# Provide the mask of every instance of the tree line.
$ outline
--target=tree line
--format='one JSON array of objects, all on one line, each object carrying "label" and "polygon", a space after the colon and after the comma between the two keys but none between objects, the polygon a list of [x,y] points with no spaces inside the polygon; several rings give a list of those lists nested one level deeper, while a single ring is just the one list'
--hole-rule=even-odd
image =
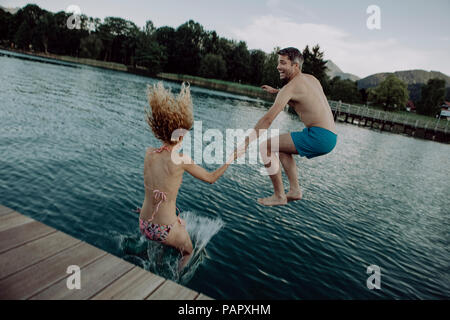
[{"label": "tree line", "polygon": [[[275,87],[282,87],[276,67],[278,62],[277,48],[268,54],[260,50],[248,50],[246,42],[230,40],[220,36],[214,31],[205,30],[202,25],[197,22],[190,20],[176,28],[168,26],[156,28],[150,19],[141,29],[134,22],[117,17],[106,17],[103,22],[97,18],[80,15],[75,28],[68,27],[73,21],[73,14],[62,11],[55,13],[49,12],[33,4],[27,4],[13,15],[0,9],[0,41],[5,46],[19,49],[120,63],[132,68],[145,67],[150,75],[155,75],[161,72],[184,74],[259,86],[265,84]],[[374,104],[382,106],[386,109],[404,109],[409,97],[406,84],[395,76],[389,77],[376,88],[358,90],[356,81],[343,80],[338,77],[331,79],[326,74],[327,69],[323,51],[317,45],[312,48],[306,46],[302,52],[304,57],[303,72],[314,75],[321,83],[325,94],[329,99],[349,103]],[[442,83],[437,78],[422,88],[422,95],[417,111],[421,113],[432,115],[438,111],[428,107],[441,100]]]}]

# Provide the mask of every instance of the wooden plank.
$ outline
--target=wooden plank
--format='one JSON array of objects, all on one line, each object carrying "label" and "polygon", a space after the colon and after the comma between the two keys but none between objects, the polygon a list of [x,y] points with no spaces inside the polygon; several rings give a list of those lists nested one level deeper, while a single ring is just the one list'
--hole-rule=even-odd
[{"label": "wooden plank", "polygon": [[19,272],[0,281],[0,299],[27,299],[49,287],[60,280],[68,277],[67,270],[68,266],[72,265],[76,265],[81,268],[101,257],[107,253],[84,242],[80,243],[53,256]]},{"label": "wooden plank", "polygon": [[116,279],[133,268],[135,266],[110,254],[107,254],[89,265],[81,269],[81,289],[67,289],[67,278],[63,279],[31,298],[34,300],[51,300],[55,299],[64,300],[68,299],[81,300],[88,299],[93,296],[107,286]]},{"label": "wooden plank", "polygon": [[198,293],[192,290],[182,286],[170,280],[166,280],[166,282],[148,297],[146,300],[194,300],[198,295]]},{"label": "wooden plank", "polygon": [[47,258],[55,254],[80,242],[80,241],[61,232],[56,232],[13,249],[0,254],[0,280],[29,266]]},{"label": "wooden plank", "polygon": [[195,300],[214,300],[214,299],[208,296],[201,293],[199,295]]},{"label": "wooden plank", "polygon": [[15,210],[9,208],[2,205],[0,205],[0,217],[7,214],[11,213]]},{"label": "wooden plank", "polygon": [[0,232],[23,224],[32,222],[34,220],[30,218],[20,214],[14,211],[11,212],[0,217]]},{"label": "wooden plank", "polygon": [[[145,299],[190,299],[211,300],[211,298],[172,282],[107,253],[101,250],[12,210],[0,205],[0,299]],[[69,265],[78,265],[81,269],[81,290],[68,290],[67,285],[67,280],[70,275],[66,273]]]},{"label": "wooden plank", "polygon": [[91,298],[94,300],[104,300],[109,299],[122,300],[126,299],[131,300],[142,300],[149,296],[154,291],[165,281],[165,279],[138,267],[134,267],[131,271],[127,273],[104,289],[93,297]]},{"label": "wooden plank", "polygon": [[0,253],[4,252],[8,250],[19,246],[23,244],[47,235],[58,231],[45,225],[37,221],[33,221],[28,223],[12,228],[0,232]]}]

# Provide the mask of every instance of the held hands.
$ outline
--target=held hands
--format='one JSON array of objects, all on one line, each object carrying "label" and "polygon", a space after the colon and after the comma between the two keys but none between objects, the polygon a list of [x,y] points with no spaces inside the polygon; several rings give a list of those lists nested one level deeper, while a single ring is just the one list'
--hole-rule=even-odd
[{"label": "held hands", "polygon": [[257,139],[256,134],[254,131],[249,135],[251,136],[247,136],[244,143],[240,145],[235,149],[233,153],[228,159],[226,163],[229,164],[230,164],[235,160],[243,155],[245,155],[246,151],[250,144],[253,140]]},{"label": "held hands", "polygon": [[263,85],[262,87],[261,85],[261,89],[263,89],[263,90],[272,94],[274,94],[278,93],[279,90],[271,87],[267,85]]},{"label": "held hands", "polygon": [[244,144],[241,145],[235,149],[233,153],[231,154],[226,163],[227,164],[229,165],[230,164],[238,158],[245,154],[246,150],[246,148]]}]

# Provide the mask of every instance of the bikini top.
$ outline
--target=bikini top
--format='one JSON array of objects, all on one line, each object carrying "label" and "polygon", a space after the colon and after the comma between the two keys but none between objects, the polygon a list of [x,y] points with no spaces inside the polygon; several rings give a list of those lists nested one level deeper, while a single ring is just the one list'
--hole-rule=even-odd
[{"label": "bikini top", "polygon": [[[154,197],[158,202],[154,211],[151,218],[147,221],[152,221],[162,202],[163,202],[167,200],[167,194],[166,192],[155,189],[156,190],[153,190]],[[168,147],[164,145],[159,148],[151,152],[161,153],[164,149],[170,152],[172,151]],[[146,189],[150,190],[152,189],[147,186],[144,181],[144,185]],[[180,216],[177,216],[178,221],[181,225],[181,221],[179,217]],[[180,214],[180,211],[177,206],[176,208],[178,211],[178,215]]]}]

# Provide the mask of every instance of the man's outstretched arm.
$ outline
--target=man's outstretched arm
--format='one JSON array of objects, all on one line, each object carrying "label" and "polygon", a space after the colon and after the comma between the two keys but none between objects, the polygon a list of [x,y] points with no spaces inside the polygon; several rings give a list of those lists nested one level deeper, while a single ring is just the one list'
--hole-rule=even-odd
[{"label": "man's outstretched arm", "polygon": [[258,138],[262,130],[267,130],[278,115],[285,107],[291,98],[292,97],[291,88],[286,86],[278,92],[277,96],[273,105],[269,110],[256,124],[253,131],[250,135],[245,138],[244,146],[241,146],[236,149],[234,155],[234,159],[235,159],[244,154],[250,143],[254,140]]},{"label": "man's outstretched arm", "polygon": [[280,90],[267,85],[264,85],[260,87],[265,91],[269,93],[274,94],[278,93]]},{"label": "man's outstretched arm", "polygon": [[272,123],[278,115],[285,107],[288,103],[292,96],[292,89],[288,86],[284,86],[278,93],[276,97],[275,101],[273,105],[269,110],[257,123],[254,128],[256,130],[257,138],[259,135],[259,130],[268,129]]}]

